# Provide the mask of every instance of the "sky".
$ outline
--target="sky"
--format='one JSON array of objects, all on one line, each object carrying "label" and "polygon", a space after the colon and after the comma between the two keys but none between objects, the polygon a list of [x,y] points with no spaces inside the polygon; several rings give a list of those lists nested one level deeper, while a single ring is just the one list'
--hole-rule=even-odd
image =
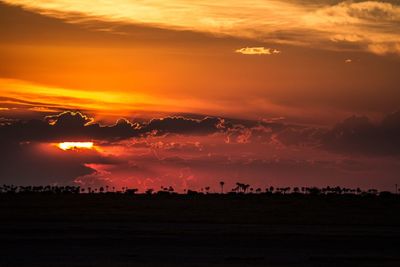
[{"label": "sky", "polygon": [[[334,185],[391,190],[400,180],[400,89],[400,3],[396,1],[276,0],[227,1],[139,0],[82,1],[68,0],[1,0],[0,5],[0,143],[4,151],[0,164],[0,183],[23,185],[28,184],[44,184],[129,187],[158,190],[162,186],[173,186],[178,192],[186,189],[199,190],[208,186],[218,192],[220,180],[226,182],[226,190],[233,188],[236,182],[249,183],[254,187],[285,186],[321,186]],[[93,142],[92,148],[60,149],[61,142]]]}]

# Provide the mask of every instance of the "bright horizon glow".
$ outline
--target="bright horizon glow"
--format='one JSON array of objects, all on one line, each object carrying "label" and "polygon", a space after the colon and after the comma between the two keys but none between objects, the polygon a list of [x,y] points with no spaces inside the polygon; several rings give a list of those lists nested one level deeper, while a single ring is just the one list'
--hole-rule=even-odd
[{"label": "bright horizon glow", "polygon": [[[103,113],[116,114],[123,116],[132,112],[143,111],[178,112],[199,112],[208,113],[221,109],[218,105],[206,102],[200,99],[179,97],[173,98],[166,97],[155,94],[149,94],[134,92],[122,92],[117,89],[111,91],[98,91],[66,88],[51,86],[14,79],[8,79],[0,78],[0,89],[2,96],[10,99],[4,100],[0,99],[0,103],[12,104],[13,103],[37,109],[42,105],[46,108],[57,110],[69,109],[71,110],[78,109],[82,110],[102,111]],[[160,101],[161,96],[163,100]]]},{"label": "bright horizon glow", "polygon": [[58,147],[63,150],[81,149],[92,149],[93,147],[93,142],[63,142],[58,144]]}]

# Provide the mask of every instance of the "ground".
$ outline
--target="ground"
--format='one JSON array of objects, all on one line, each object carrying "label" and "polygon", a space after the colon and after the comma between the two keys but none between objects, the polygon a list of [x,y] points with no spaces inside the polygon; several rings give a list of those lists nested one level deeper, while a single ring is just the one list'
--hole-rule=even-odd
[{"label": "ground", "polygon": [[104,194],[39,195],[1,194],[0,199],[0,267],[31,266],[66,266],[70,267],[87,266],[111,267],[120,266],[307,266],[400,266],[400,198],[396,196],[374,197],[349,196],[243,195],[156,196],[136,195],[132,196]]}]

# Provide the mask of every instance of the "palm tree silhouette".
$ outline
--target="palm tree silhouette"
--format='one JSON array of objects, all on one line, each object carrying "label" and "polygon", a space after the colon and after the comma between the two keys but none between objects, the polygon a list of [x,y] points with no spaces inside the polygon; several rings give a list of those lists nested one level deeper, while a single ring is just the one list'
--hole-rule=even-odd
[{"label": "palm tree silhouette", "polygon": [[274,190],[274,187],[272,186],[270,186],[269,190],[272,194]]},{"label": "palm tree silhouette", "polygon": [[224,192],[224,186],[225,182],[224,181],[220,181],[220,184],[219,182],[221,189],[221,194],[225,193]]},{"label": "palm tree silhouette", "polygon": [[237,187],[236,188],[239,193],[240,191],[243,187],[243,184],[238,182],[236,183]]},{"label": "palm tree silhouette", "polygon": [[243,188],[244,193],[246,193],[247,189],[251,186],[249,184],[245,184],[244,183]]}]

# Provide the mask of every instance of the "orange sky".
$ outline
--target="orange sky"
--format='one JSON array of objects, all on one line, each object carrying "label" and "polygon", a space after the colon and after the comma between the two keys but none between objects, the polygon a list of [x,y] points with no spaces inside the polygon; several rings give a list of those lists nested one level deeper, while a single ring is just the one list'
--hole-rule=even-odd
[{"label": "orange sky", "polygon": [[[268,174],[268,182],[275,184],[324,184],[318,177],[324,176],[330,182],[384,186],[395,181],[399,169],[396,137],[400,132],[399,104],[400,100],[400,6],[398,1],[278,0],[225,1],[145,0],[82,1],[68,0],[0,0],[0,143],[9,154],[8,161],[0,162],[0,182],[7,177],[22,176],[31,173],[33,181],[42,175],[52,182],[51,178],[61,174],[63,182],[114,183],[146,187],[145,183],[158,186],[167,182],[183,188],[189,185],[198,186],[213,182],[216,176],[226,177],[228,184],[236,179],[248,179],[259,185],[265,184],[264,173]],[[99,150],[82,152],[57,150],[54,141],[93,142]],[[60,125],[49,125],[46,116],[54,116],[60,120]],[[21,173],[15,162],[24,163],[26,172]],[[87,116],[93,117],[92,124],[86,125]],[[50,161],[53,165],[47,169],[41,167]],[[77,136],[86,140],[73,140]]]},{"label": "orange sky", "polygon": [[[72,97],[73,101],[67,101],[67,107],[113,114],[118,110],[124,115],[134,116],[135,112],[196,113],[251,118],[264,118],[282,116],[303,122],[329,124],[352,113],[375,115],[395,110],[400,99],[398,70],[400,59],[396,49],[399,43],[399,9],[395,4],[363,2],[357,5],[319,3],[306,5],[276,1],[255,1],[244,10],[239,1],[231,3],[227,11],[222,4],[179,1],[162,2],[154,1],[116,1],[113,6],[125,8],[113,8],[102,2],[69,3],[60,0],[49,3],[45,1],[5,1],[1,6],[1,29],[0,72],[2,97],[32,98],[43,107],[58,105],[63,96]],[[236,52],[251,47],[260,47],[266,51],[279,51],[257,55]],[[30,84],[25,94],[14,86],[18,84]],[[265,12],[272,10],[271,19],[260,20]],[[370,22],[382,18],[383,22],[372,28]],[[294,26],[290,18],[296,14],[300,21]],[[345,42],[337,39],[344,31],[348,35]],[[391,13],[390,21],[382,15]],[[373,50],[379,46],[387,52]],[[4,3],[23,6],[10,6]]]}]

